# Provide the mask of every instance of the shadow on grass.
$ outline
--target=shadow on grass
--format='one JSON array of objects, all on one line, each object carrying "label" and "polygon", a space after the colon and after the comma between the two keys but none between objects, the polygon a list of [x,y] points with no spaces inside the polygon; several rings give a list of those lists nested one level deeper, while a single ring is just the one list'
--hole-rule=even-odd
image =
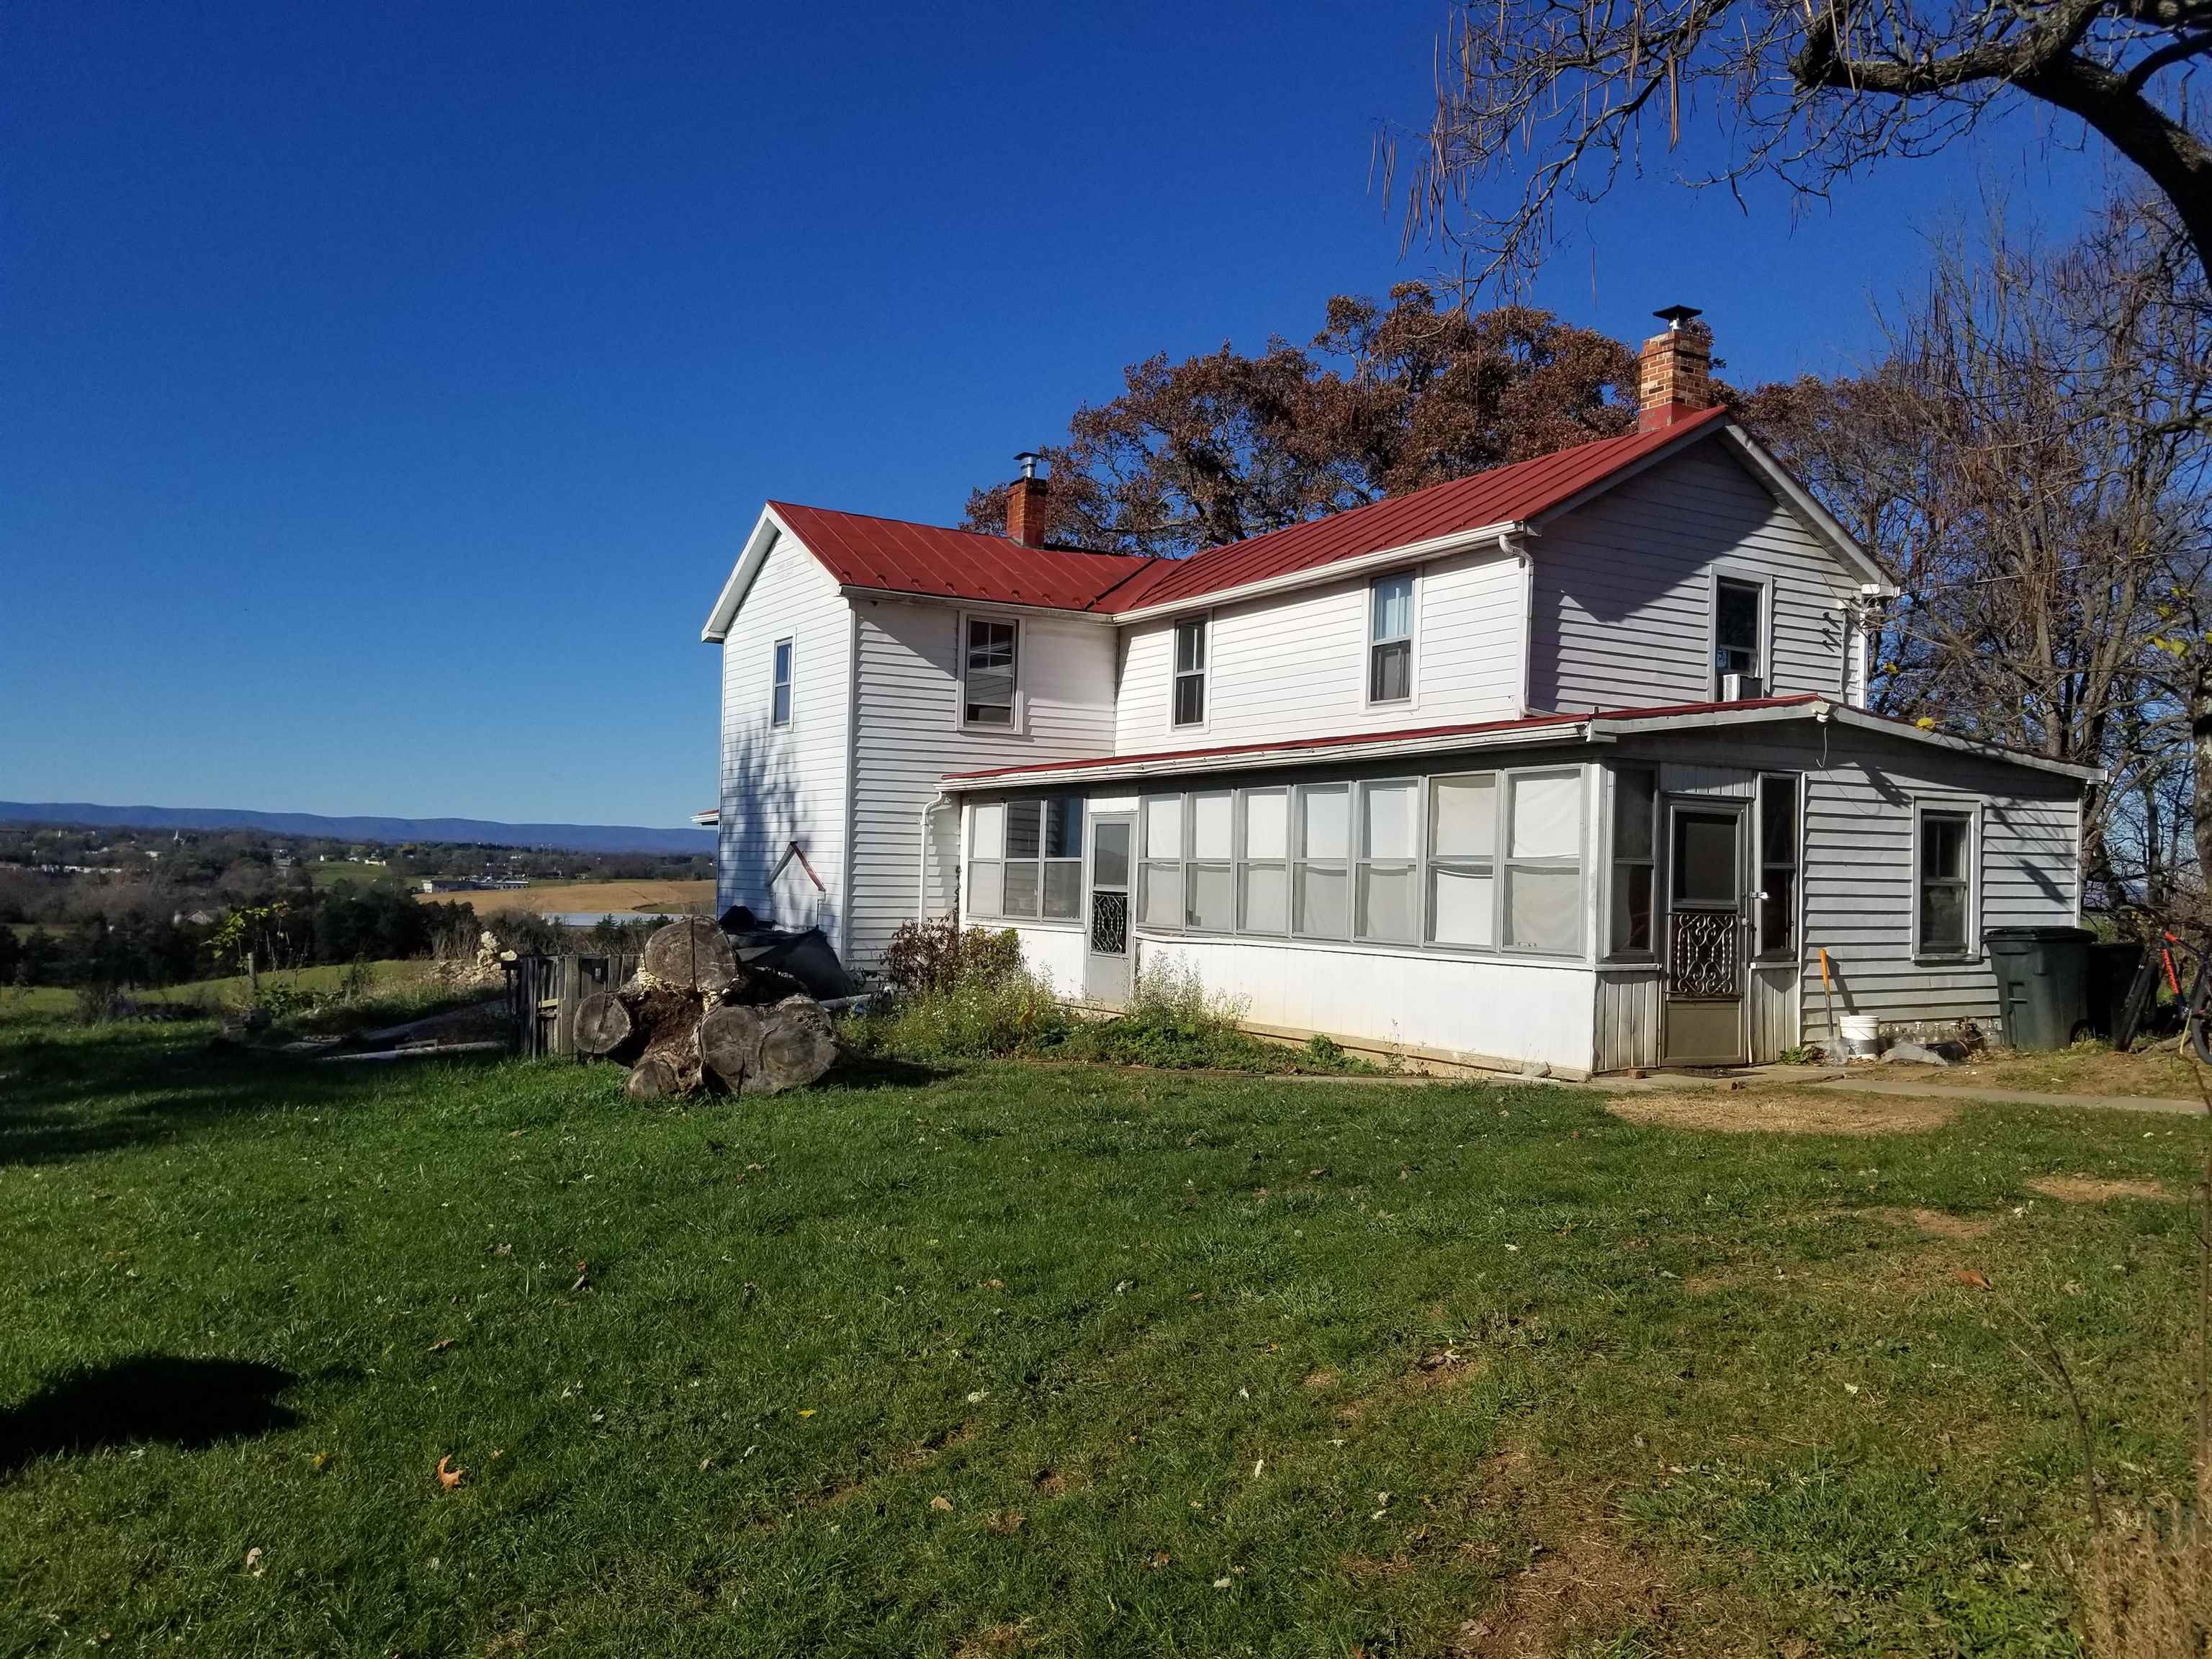
[{"label": "shadow on grass", "polygon": [[40,1457],[160,1441],[189,1449],[289,1428],[300,1419],[275,1398],[297,1379],[278,1367],[258,1362],[146,1354],[99,1366],[76,1369],[55,1378],[21,1402],[0,1411],[0,1479],[13,1474]]},{"label": "shadow on grass", "polygon": [[149,1027],[81,1039],[38,1037],[0,1047],[0,1167],[46,1163],[128,1148],[272,1111],[338,1106],[368,1094],[416,1067],[496,1065],[498,1056],[464,1056],[373,1064],[334,1065],[247,1051],[174,1030]]},{"label": "shadow on grass", "polygon": [[924,1087],[957,1073],[956,1066],[926,1064],[887,1056],[861,1054],[844,1049],[824,1082],[854,1091]]}]

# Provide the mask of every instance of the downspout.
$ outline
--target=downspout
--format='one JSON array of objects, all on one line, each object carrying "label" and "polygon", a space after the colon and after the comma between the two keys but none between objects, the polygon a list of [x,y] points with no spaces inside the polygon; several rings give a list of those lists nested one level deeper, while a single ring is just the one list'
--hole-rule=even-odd
[{"label": "downspout", "polygon": [[[957,804],[950,802],[941,789],[921,807],[919,821],[920,836],[916,920],[923,923],[928,920],[927,895],[929,884],[930,825],[935,812],[942,806]],[[954,915],[957,926],[957,904]]]},{"label": "downspout", "polygon": [[844,824],[837,949],[840,960],[848,964],[852,962],[852,937],[858,820],[857,799],[860,696],[860,617],[859,605],[848,599],[848,695],[846,710],[844,802]]},{"label": "downspout", "polygon": [[1532,661],[1534,629],[1534,558],[1520,540],[1518,532],[1506,532],[1498,537],[1499,548],[1516,560],[1521,573],[1521,648],[1518,664],[1516,714],[1524,718],[1533,712],[1530,701],[1533,673]]}]

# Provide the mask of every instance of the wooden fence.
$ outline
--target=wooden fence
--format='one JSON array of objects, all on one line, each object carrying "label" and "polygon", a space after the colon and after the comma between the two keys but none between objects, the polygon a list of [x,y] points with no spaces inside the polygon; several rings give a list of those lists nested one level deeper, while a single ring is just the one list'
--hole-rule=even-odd
[{"label": "wooden fence", "polygon": [[506,965],[507,1010],[520,1057],[574,1054],[574,1019],[581,1001],[594,992],[616,988],[635,974],[641,959],[636,952],[592,955],[521,956]]}]

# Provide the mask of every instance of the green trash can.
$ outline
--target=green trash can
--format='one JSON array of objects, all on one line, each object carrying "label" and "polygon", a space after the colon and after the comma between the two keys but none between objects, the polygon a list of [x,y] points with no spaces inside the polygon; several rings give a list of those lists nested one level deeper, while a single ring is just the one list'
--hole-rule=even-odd
[{"label": "green trash can", "polygon": [[2063,926],[1998,927],[1983,935],[2000,993],[2003,1039],[2008,1047],[2021,1050],[2055,1050],[2067,1047],[2087,1024],[2087,976],[2089,945],[2095,936],[2087,929]]}]

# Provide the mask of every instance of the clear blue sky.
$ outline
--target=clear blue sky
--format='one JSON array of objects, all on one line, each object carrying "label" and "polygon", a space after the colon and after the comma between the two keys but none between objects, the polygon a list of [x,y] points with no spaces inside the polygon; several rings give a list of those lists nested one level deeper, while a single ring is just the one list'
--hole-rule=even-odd
[{"label": "clear blue sky", "polygon": [[[668,823],[714,799],[717,664],[696,630],[766,495],[944,522],[1143,356],[1310,335],[1326,297],[1428,272],[1367,180],[1375,125],[1422,117],[1439,4],[847,7],[132,4],[19,0],[0,11],[0,798]],[[2063,231],[2098,171],[2015,121],[1943,162],[1898,166],[1797,223],[1770,197],[1752,215],[1650,178],[1623,186],[1539,296],[1573,319],[1636,338],[1659,303],[1702,304],[1736,380],[1847,368],[1877,342],[1870,304],[1912,285],[1928,233],[1972,218],[1992,179]]]}]

